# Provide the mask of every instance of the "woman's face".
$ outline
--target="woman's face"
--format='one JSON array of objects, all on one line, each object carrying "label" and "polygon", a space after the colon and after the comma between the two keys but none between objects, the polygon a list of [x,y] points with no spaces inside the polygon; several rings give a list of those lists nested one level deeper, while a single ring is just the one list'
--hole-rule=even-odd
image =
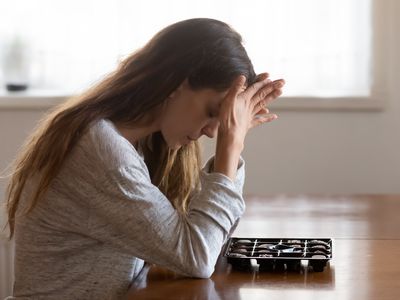
[{"label": "woman's face", "polygon": [[161,121],[161,132],[169,148],[174,149],[178,149],[182,146],[205,135],[211,138],[216,136],[219,124],[218,117],[220,105],[228,91],[218,92],[212,89],[201,89],[196,91],[191,89],[187,81],[184,81],[178,89],[171,94],[167,101]]}]

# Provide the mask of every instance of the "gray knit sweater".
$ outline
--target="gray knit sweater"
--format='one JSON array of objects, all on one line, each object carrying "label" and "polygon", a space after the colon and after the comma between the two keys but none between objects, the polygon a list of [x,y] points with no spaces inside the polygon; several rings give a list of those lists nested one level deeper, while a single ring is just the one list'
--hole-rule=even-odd
[{"label": "gray knit sweater", "polygon": [[[8,299],[119,299],[126,294],[130,284],[143,267],[144,261],[157,264],[184,275],[207,278],[213,273],[215,264],[221,248],[234,224],[243,213],[245,206],[242,196],[244,177],[244,162],[241,158],[235,183],[223,174],[209,172],[210,159],[201,173],[202,190],[191,198],[188,215],[182,215],[175,210],[169,201],[150,180],[149,173],[142,156],[118,131],[111,121],[103,119],[91,126],[66,159],[60,172],[53,180],[45,196],[27,217],[17,216],[15,236],[16,249],[15,260],[15,279],[13,296]],[[25,206],[32,193],[36,180],[32,179],[24,189],[21,201],[21,207]]]}]

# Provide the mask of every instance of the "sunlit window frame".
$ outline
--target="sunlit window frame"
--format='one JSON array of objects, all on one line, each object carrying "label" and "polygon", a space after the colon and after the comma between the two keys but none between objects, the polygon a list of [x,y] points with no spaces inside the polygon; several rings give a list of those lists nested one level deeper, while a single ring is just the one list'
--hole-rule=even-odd
[{"label": "sunlit window frame", "polygon": [[[383,1],[373,0],[371,9],[372,13],[371,19],[372,23],[372,36],[371,40],[372,50],[371,72],[372,76],[371,95],[366,97],[287,97],[284,95],[277,101],[270,105],[271,110],[278,111],[282,110],[329,111],[381,111],[385,109],[388,96],[387,91],[388,91],[386,74],[388,69],[387,52],[391,46],[390,41],[385,31],[389,30],[392,14],[390,7],[390,1]],[[44,109],[49,108],[63,101],[72,95],[58,91],[55,94],[51,91],[31,91],[15,93],[10,93],[4,90],[0,90],[0,109]]]},{"label": "sunlit window frame", "polygon": [[385,33],[390,27],[391,18],[393,13],[390,9],[390,1],[383,1],[375,0],[370,4],[372,5],[371,12],[372,12],[371,19],[372,24],[371,51],[372,55],[371,62],[371,72],[372,76],[371,85],[371,92],[370,96],[360,97],[323,97],[286,97],[283,95],[280,99],[270,106],[273,110],[304,110],[311,111],[315,110],[338,111],[381,111],[385,109],[388,96],[387,75],[386,75],[388,68],[387,51],[392,46],[389,39]]}]

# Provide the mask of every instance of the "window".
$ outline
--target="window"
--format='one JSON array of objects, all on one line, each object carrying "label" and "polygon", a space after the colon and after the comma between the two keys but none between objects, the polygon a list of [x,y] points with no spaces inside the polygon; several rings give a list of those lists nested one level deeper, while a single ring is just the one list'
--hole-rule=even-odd
[{"label": "window", "polygon": [[[257,72],[269,71],[272,78],[284,77],[287,82],[284,96],[299,101],[312,98],[335,100],[343,98],[370,98],[372,94],[372,43],[372,0],[279,0],[249,0],[245,2],[236,0],[214,0],[192,1],[184,0],[152,1],[105,0],[87,1],[15,0],[0,2],[0,18],[3,24],[11,24],[0,28],[0,36],[4,43],[0,46],[4,55],[14,39],[18,37],[24,41],[31,61],[31,87],[66,89],[73,93],[85,88],[115,68],[120,58],[142,46],[160,29],[174,22],[191,17],[207,17],[220,19],[232,25],[243,37],[245,46]],[[2,74],[3,82],[7,74]]]}]

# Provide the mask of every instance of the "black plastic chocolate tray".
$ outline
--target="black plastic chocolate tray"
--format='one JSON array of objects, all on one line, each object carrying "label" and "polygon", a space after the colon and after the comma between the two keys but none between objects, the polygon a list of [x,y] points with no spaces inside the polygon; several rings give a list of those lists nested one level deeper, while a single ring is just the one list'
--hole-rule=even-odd
[{"label": "black plastic chocolate tray", "polygon": [[286,270],[299,270],[302,260],[307,260],[309,266],[311,266],[315,272],[322,272],[327,263],[332,257],[332,239],[328,238],[309,238],[305,239],[293,238],[247,238],[231,237],[227,242],[223,252],[223,256],[227,257],[228,262],[235,268],[240,269],[245,269],[249,267],[252,259],[256,260],[259,266],[259,271]]}]

